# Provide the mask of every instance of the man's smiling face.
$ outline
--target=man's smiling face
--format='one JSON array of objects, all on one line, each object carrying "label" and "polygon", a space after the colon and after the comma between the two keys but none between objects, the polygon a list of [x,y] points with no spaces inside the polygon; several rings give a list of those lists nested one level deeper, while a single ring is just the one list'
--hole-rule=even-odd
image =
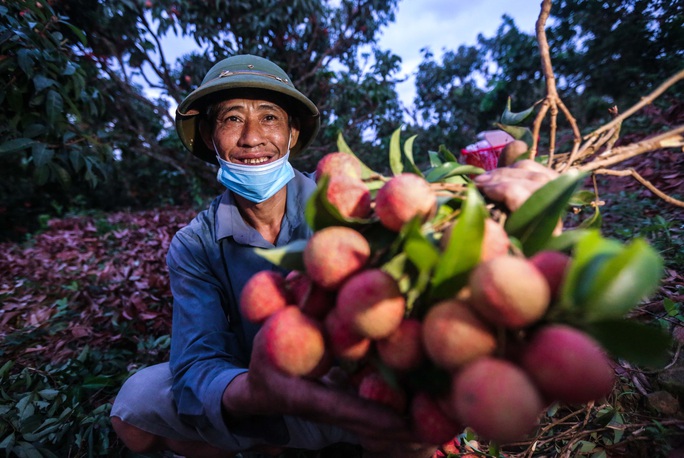
[{"label": "man's smiling face", "polygon": [[264,93],[246,93],[227,99],[217,104],[210,110],[213,127],[209,138],[205,138],[205,142],[211,143],[219,155],[228,162],[245,165],[259,165],[272,162],[284,156],[287,152],[297,141],[299,133],[296,123],[290,122],[290,118],[287,112],[277,98],[271,97]]}]

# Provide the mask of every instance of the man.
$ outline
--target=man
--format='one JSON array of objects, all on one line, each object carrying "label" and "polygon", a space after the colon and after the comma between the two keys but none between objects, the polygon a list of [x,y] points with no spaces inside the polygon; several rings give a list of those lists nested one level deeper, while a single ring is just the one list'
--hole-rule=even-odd
[{"label": "man", "polygon": [[114,428],[127,446],[135,451],[169,450],[188,456],[229,456],[233,452],[271,446],[317,449],[340,442],[375,444],[404,442],[411,437],[404,419],[340,389],[312,381],[285,376],[273,368],[261,354],[252,354],[252,341],[259,328],[241,319],[237,307],[242,286],[255,272],[275,267],[252,252],[254,247],[270,248],[312,235],[304,219],[304,205],[315,188],[315,181],[292,168],[287,159],[310,145],[320,127],[318,108],[294,87],[285,72],[271,62],[255,56],[234,56],[215,64],[198,87],[178,106],[176,124],[182,143],[198,157],[220,165],[218,179],[229,189],[174,237],[167,258],[174,301],[171,355],[170,362],[141,370],[124,384],[111,413]]},{"label": "man", "polygon": [[[176,126],[183,144],[200,159],[220,165],[217,178],[228,189],[175,236],[167,256],[174,305],[170,362],[141,370],[124,384],[112,408],[112,423],[118,435],[130,449],[139,453],[165,449],[190,457],[223,457],[247,450],[268,450],[272,447],[318,449],[337,443],[362,444],[366,451],[377,451],[383,456],[431,456],[434,447],[417,447],[406,419],[337,386],[283,375],[251,346],[259,327],[241,319],[237,305],[243,285],[255,272],[276,268],[253,252],[253,247],[272,248],[310,237],[311,232],[304,219],[304,207],[316,185],[312,179],[293,169],[288,159],[312,143],[321,123],[317,107],[294,87],[285,72],[267,59],[247,55],[230,57],[214,65],[200,85],[177,108]],[[507,189],[494,179],[483,184],[505,197]]]}]

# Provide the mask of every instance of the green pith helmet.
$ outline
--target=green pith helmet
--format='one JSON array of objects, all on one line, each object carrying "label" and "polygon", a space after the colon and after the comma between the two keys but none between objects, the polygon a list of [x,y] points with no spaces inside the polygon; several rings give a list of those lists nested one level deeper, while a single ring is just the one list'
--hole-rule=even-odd
[{"label": "green pith helmet", "polygon": [[291,156],[294,156],[309,145],[314,139],[320,127],[320,115],[316,105],[295,88],[288,75],[279,67],[267,59],[252,55],[237,55],[225,59],[215,64],[208,72],[200,85],[181,102],[176,111],[176,129],[182,142],[194,155],[207,162],[216,163],[216,153],[203,143],[199,130],[199,115],[211,104],[221,101],[220,92],[243,89],[258,89],[270,91],[286,96],[287,100],[291,103],[289,107],[283,107],[290,115],[299,119],[301,131],[296,145],[291,148]]}]

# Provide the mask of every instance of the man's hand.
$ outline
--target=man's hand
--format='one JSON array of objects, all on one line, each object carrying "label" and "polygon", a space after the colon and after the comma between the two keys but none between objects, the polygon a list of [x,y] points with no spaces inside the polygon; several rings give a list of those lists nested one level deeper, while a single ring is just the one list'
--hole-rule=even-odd
[{"label": "man's hand", "polygon": [[[223,396],[223,405],[228,417],[238,417],[248,415],[288,415],[297,416],[312,421],[332,424],[357,434],[362,445],[374,451],[390,447],[395,448],[397,444],[405,444],[407,451],[412,451],[410,444],[417,441],[411,430],[408,420],[381,405],[360,398],[352,391],[347,390],[340,386],[338,376],[334,384],[286,375],[273,366],[264,351],[261,342],[262,336],[261,332],[256,334],[249,371],[236,377],[227,387]],[[404,455],[407,456],[432,456],[424,452],[422,455]]]},{"label": "man's hand", "polygon": [[537,190],[548,182],[559,176],[557,172],[542,165],[532,160],[522,160],[508,167],[497,168],[487,173],[477,176],[473,181],[486,196],[495,201],[501,202],[512,211],[516,210]]}]

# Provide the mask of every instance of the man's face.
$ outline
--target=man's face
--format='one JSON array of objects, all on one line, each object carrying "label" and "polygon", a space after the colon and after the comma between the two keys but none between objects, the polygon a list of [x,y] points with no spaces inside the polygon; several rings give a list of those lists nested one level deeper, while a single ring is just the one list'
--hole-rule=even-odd
[{"label": "man's face", "polygon": [[284,156],[287,152],[298,140],[299,131],[294,124],[289,122],[288,112],[275,100],[263,95],[249,95],[239,98],[231,98],[221,102],[212,109],[215,119],[213,131],[209,140],[223,159],[233,163],[247,165],[259,165],[272,162]]}]

